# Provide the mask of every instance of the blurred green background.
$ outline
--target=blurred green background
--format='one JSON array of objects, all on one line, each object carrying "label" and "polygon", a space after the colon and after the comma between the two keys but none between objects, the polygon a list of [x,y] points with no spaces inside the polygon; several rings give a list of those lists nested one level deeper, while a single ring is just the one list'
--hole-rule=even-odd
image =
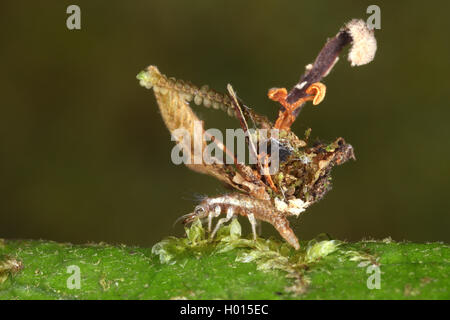
[{"label": "blurred green background", "polygon": [[[0,238],[39,238],[80,243],[89,241],[149,245],[168,235],[181,235],[182,227],[171,227],[176,218],[190,211],[196,203],[191,200],[196,192],[215,196],[224,190],[219,182],[171,163],[170,154],[173,144],[159,114],[153,93],[139,86],[135,74],[152,63],[165,74],[224,91],[227,83],[232,83],[241,98],[259,112],[275,118],[278,106],[265,97],[269,87],[292,87],[329,37],[334,36],[342,25],[352,18],[367,18],[366,9],[371,3],[381,6],[381,29],[376,32],[378,50],[374,63],[358,68],[351,68],[343,55],[334,70],[325,80],[328,89],[325,101],[318,107],[306,107],[292,129],[300,135],[310,126],[313,136],[329,141],[341,135],[354,146],[357,160],[334,169],[334,189],[302,217],[292,222],[298,238],[309,239],[324,231],[342,240],[391,237],[396,240],[429,241],[450,241],[449,229],[450,189],[449,68],[450,46],[447,2],[428,2],[312,1],[165,1],[3,1],[0,5],[0,88],[1,96],[0,137]],[[234,128],[239,124],[221,113],[195,108],[209,127]],[[81,6],[81,31],[71,31],[66,28],[66,8],[70,3]],[[276,234],[271,226],[264,224],[263,235]]]}]

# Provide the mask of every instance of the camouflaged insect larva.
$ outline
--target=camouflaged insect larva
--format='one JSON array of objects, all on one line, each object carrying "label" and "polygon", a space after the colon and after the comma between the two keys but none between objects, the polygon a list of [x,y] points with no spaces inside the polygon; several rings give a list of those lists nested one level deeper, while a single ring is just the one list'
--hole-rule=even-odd
[{"label": "camouflaged insect larva", "polygon": [[[223,94],[210,89],[206,84],[200,88],[188,82],[165,77],[155,66],[151,66],[137,76],[141,85],[149,89],[153,88],[163,120],[171,133],[180,128],[186,129],[192,139],[194,137],[195,123],[201,123],[201,131],[205,132],[202,122],[196,116],[190,105],[202,105],[208,108],[220,109],[237,118],[244,132],[248,134],[247,142],[250,150],[258,160],[256,164],[246,164],[238,162],[234,156],[234,164],[216,163],[206,163],[186,164],[190,169],[212,176],[237,190],[238,192],[203,199],[193,212],[183,216],[184,223],[192,222],[196,218],[208,218],[208,230],[211,231],[212,219],[224,214],[211,233],[212,238],[221,225],[237,215],[246,216],[250,221],[255,239],[257,220],[265,221],[273,225],[282,237],[297,250],[300,246],[297,238],[289,225],[288,217],[300,215],[308,207],[321,199],[331,188],[331,168],[354,158],[353,147],[342,138],[337,138],[333,143],[309,145],[309,129],[302,140],[290,128],[307,101],[317,104],[323,100],[326,90],[326,86],[318,81],[328,75],[338,60],[339,54],[346,45],[351,44],[349,60],[353,66],[369,63],[375,55],[376,43],[373,30],[369,30],[362,20],[350,20],[335,37],[329,39],[318,55],[314,63],[307,66],[300,80],[289,92],[284,88],[273,88],[269,90],[269,98],[281,104],[276,122],[272,124],[265,116],[261,116],[243,104],[236,95],[232,87],[228,85],[228,94]],[[270,154],[257,152],[259,145],[277,145],[279,152],[279,170],[272,174],[267,170]],[[277,135],[266,136],[262,130],[277,128]],[[186,150],[193,152],[193,146],[181,140],[177,140]],[[255,125],[255,131],[251,134],[248,125],[249,121]],[[202,134],[201,149],[206,148],[205,135]],[[230,153],[222,143],[214,141],[225,152]]]}]

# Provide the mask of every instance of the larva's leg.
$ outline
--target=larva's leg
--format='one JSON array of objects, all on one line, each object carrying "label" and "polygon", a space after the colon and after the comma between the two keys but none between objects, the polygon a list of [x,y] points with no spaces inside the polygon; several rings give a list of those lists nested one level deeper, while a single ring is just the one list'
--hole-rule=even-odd
[{"label": "larva's leg", "polygon": [[262,232],[262,223],[258,220],[256,220],[257,235],[261,236]]},{"label": "larva's leg", "polygon": [[221,212],[220,206],[216,206],[214,210],[214,211],[209,212],[208,217],[208,231],[210,234],[211,230],[212,224],[212,219],[219,216]]},{"label": "larva's leg", "polygon": [[253,213],[251,213],[247,215],[248,218],[252,228],[253,236],[254,240],[256,240],[257,239],[256,226],[257,223]]},{"label": "larva's leg", "polygon": [[211,238],[215,238],[214,237],[219,228],[222,224],[227,222],[234,216],[234,212],[232,207],[229,207],[227,211],[227,214],[225,218],[221,218],[217,223],[215,228],[211,235]]},{"label": "larva's leg", "polygon": [[212,222],[213,217],[214,213],[212,212],[211,211],[208,215],[208,232],[211,232]]}]

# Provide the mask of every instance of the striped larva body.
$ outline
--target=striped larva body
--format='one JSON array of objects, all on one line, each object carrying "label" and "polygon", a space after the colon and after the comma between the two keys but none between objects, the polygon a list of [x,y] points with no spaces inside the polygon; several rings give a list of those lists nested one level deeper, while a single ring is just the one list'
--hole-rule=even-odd
[{"label": "striped larva body", "polygon": [[198,218],[208,218],[208,230],[211,231],[212,219],[221,216],[225,216],[219,219],[214,229],[211,234],[213,238],[217,231],[222,224],[227,222],[234,217],[240,215],[248,218],[252,228],[254,239],[256,239],[256,220],[259,220],[271,223],[284,239],[296,249],[299,249],[299,244],[296,236],[290,226],[285,214],[275,208],[270,200],[264,200],[256,199],[247,195],[239,193],[232,193],[213,198],[204,198],[199,205],[195,207],[194,212],[184,216],[184,223],[189,223]]}]

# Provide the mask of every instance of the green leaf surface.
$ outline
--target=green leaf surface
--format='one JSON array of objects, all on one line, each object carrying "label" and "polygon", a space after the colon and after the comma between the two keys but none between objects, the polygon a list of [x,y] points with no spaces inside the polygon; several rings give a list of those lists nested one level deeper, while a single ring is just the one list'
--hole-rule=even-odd
[{"label": "green leaf surface", "polygon": [[[196,222],[187,230],[187,238],[170,237],[149,248],[97,244],[77,245],[47,241],[21,240],[0,240],[0,299],[449,299],[450,246],[442,243],[421,244],[404,242],[394,242],[389,239],[381,241],[363,241],[356,243],[346,243],[334,240],[317,239],[301,243],[302,249],[297,252],[280,240],[259,238],[255,241],[241,237],[240,225],[235,219],[231,224],[222,228],[214,241],[209,239],[200,222]],[[73,288],[74,265],[80,272],[80,288]],[[379,271],[379,289],[374,275]]]}]

